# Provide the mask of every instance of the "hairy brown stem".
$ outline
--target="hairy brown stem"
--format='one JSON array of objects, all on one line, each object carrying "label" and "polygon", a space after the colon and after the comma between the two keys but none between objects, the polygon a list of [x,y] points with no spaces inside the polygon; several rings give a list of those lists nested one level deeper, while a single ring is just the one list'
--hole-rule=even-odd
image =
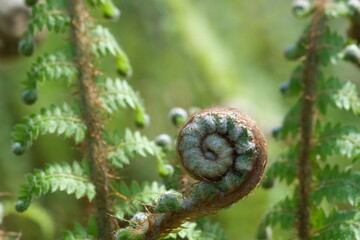
[{"label": "hairy brown stem", "polygon": [[312,167],[310,157],[312,136],[314,117],[314,102],[316,95],[316,83],[320,67],[319,50],[321,37],[325,29],[326,18],[324,14],[324,5],[326,0],[318,0],[316,2],[317,6],[311,22],[311,27],[308,38],[308,45],[304,69],[303,81],[304,87],[302,99],[302,106],[300,123],[301,131],[301,140],[300,153],[298,161],[298,167],[299,189],[298,198],[297,223],[298,237],[302,240],[309,240],[311,231],[309,194],[312,177]]},{"label": "hairy brown stem", "polygon": [[84,141],[84,157],[90,161],[92,181],[96,188],[96,217],[99,230],[99,239],[109,240],[113,238],[113,232],[115,228],[115,219],[110,215],[111,203],[109,195],[109,180],[107,176],[108,166],[104,153],[105,146],[101,136],[103,125],[98,113],[98,96],[96,87],[94,85],[94,81],[96,70],[92,64],[94,57],[89,48],[91,41],[88,35],[88,26],[89,16],[84,4],[84,0],[68,0],[69,11],[72,18],[71,27],[71,38],[74,45],[75,59],[79,72],[77,85],[82,113],[82,115],[87,127],[87,134]]}]

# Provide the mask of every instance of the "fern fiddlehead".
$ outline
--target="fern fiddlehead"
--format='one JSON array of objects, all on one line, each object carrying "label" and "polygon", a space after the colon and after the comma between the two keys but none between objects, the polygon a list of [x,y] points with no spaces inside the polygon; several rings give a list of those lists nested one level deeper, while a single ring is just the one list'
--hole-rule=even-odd
[{"label": "fern fiddlehead", "polygon": [[[148,216],[147,221],[143,221],[144,230],[140,233],[133,229],[133,239],[138,239],[140,234],[146,240],[154,240],[169,233],[186,221],[190,221],[202,216],[213,213],[238,201],[249,194],[258,184],[263,174],[267,159],[267,155],[265,139],[254,121],[238,110],[230,108],[211,108],[197,113],[191,117],[181,130],[177,142],[177,152],[182,165],[188,174],[199,181],[191,186],[184,192],[182,197],[169,193],[161,197],[155,210],[162,209],[156,213]],[[122,233],[118,235],[126,236]]]}]

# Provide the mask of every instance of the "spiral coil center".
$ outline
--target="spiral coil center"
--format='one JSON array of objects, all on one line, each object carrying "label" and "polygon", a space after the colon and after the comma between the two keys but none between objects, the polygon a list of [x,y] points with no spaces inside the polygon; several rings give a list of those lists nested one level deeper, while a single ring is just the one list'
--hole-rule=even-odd
[{"label": "spiral coil center", "polygon": [[218,181],[226,175],[235,174],[238,176],[244,176],[252,169],[255,159],[256,149],[251,131],[241,122],[241,117],[234,111],[229,111],[225,114],[221,109],[200,113],[193,117],[184,127],[180,133],[178,143],[178,152],[183,165],[188,172],[196,178],[201,180]]}]

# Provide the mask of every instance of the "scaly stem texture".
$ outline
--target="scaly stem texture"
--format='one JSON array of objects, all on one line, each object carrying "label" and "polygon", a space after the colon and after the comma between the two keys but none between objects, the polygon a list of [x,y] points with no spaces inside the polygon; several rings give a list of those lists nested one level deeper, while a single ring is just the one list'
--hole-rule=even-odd
[{"label": "scaly stem texture", "polygon": [[310,221],[310,207],[309,198],[312,173],[312,169],[310,157],[314,117],[314,103],[316,92],[316,81],[318,76],[320,65],[320,61],[318,56],[321,37],[325,29],[326,18],[324,14],[324,8],[325,0],[316,1],[316,9],[311,22],[311,27],[308,38],[308,45],[304,69],[303,82],[304,87],[302,99],[301,122],[300,120],[301,134],[301,142],[300,153],[298,163],[298,172],[299,184],[297,218],[298,237],[302,240],[306,240],[310,239],[311,226]]},{"label": "scaly stem texture", "polygon": [[71,26],[72,30],[72,41],[74,45],[75,59],[79,72],[79,76],[77,84],[82,112],[82,116],[87,126],[88,131],[84,143],[84,157],[90,161],[92,180],[96,188],[96,217],[99,230],[100,239],[112,239],[112,234],[115,227],[115,222],[110,213],[111,205],[109,194],[109,180],[107,176],[108,166],[106,159],[103,153],[105,148],[104,142],[101,137],[101,133],[103,128],[101,119],[99,117],[98,95],[94,82],[95,74],[96,70],[92,63],[94,58],[93,54],[90,52],[89,47],[91,40],[88,36],[88,27],[89,15],[84,5],[83,0],[68,0],[70,13],[72,18]]}]

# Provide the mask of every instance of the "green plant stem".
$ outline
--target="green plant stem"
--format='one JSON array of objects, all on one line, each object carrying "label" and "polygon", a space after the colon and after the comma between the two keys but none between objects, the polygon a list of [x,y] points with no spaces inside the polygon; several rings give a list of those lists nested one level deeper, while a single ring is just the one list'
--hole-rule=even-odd
[{"label": "green plant stem", "polygon": [[71,26],[72,32],[72,41],[74,45],[75,59],[79,72],[79,76],[77,84],[78,92],[80,100],[80,104],[82,111],[82,115],[87,127],[87,134],[84,141],[84,157],[90,161],[90,165],[92,180],[96,188],[96,216],[99,232],[99,239],[112,239],[113,233],[116,223],[114,219],[111,215],[111,203],[109,195],[109,180],[107,176],[108,170],[108,164],[104,154],[105,145],[101,135],[103,129],[102,120],[100,119],[97,89],[94,84],[94,79],[96,70],[92,63],[94,58],[93,54],[90,51],[89,45],[92,41],[88,36],[88,28],[87,23],[89,20],[89,16],[84,4],[84,0],[68,0],[69,10],[72,20]]},{"label": "green plant stem", "polygon": [[312,177],[312,168],[310,156],[314,117],[314,102],[316,95],[316,81],[319,73],[320,63],[318,55],[321,37],[325,29],[326,18],[324,14],[324,8],[325,0],[316,1],[317,6],[311,22],[311,29],[308,38],[308,45],[305,63],[304,66],[303,84],[304,86],[302,98],[302,105],[300,125],[301,129],[301,140],[300,153],[298,161],[298,175],[299,181],[297,215],[297,227],[299,240],[309,240],[311,231],[310,214],[310,204],[309,200],[310,188]]}]

